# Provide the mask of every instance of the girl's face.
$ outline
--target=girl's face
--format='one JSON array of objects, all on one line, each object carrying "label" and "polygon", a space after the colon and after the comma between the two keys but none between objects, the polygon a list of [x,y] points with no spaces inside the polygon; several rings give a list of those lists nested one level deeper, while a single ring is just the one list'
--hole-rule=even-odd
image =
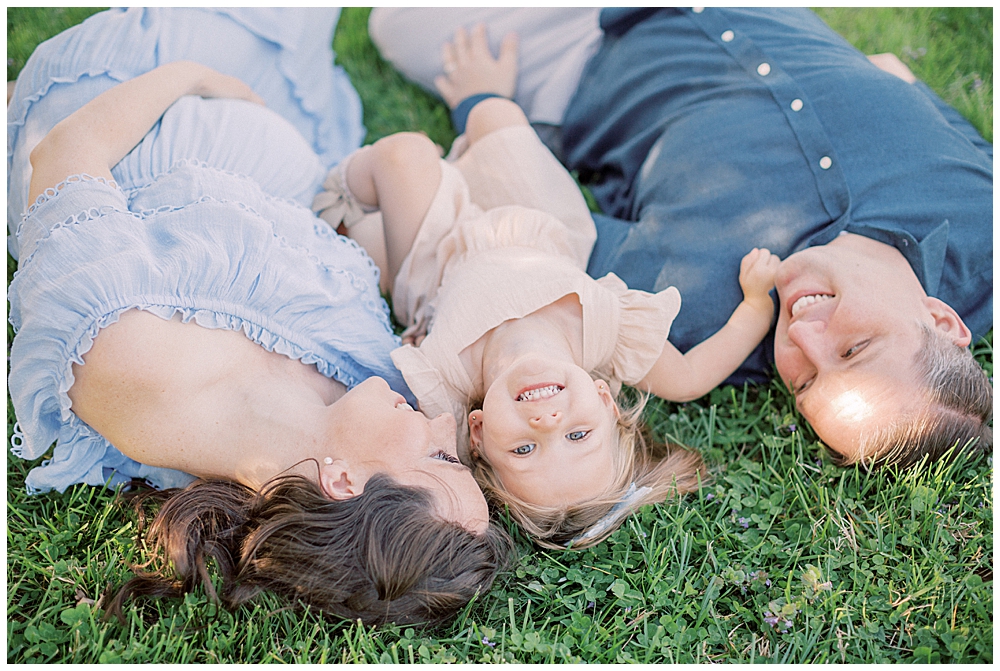
[{"label": "girl's face", "polygon": [[481,452],[508,491],[524,501],[539,505],[571,505],[592,498],[610,488],[615,480],[613,431],[617,420],[617,408],[607,384],[600,380],[594,381],[580,366],[555,362],[532,356],[518,360],[497,377],[486,393],[482,411],[470,413],[470,431],[473,449]]}]

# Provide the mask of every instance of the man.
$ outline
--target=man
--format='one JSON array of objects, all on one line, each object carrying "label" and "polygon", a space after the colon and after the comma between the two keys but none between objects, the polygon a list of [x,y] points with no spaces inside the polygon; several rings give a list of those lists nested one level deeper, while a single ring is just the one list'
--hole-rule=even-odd
[{"label": "man", "polygon": [[[656,291],[670,285],[678,287],[685,302],[671,332],[671,341],[684,351],[717,330],[739,300],[738,261],[752,246],[764,246],[785,259],[776,278],[779,314],[774,333],[729,381],[762,380],[773,362],[821,439],[848,462],[909,464],[978,437],[980,449],[991,447],[992,388],[966,348],[992,326],[992,146],[893,57],[865,58],[806,9],[612,9],[599,14],[600,38],[593,33],[594,10],[374,10],[370,24],[373,40],[402,71],[430,87],[423,72],[442,73],[441,44],[456,27],[484,19],[494,40],[511,30],[521,36],[521,80],[530,79],[532,87],[489,92],[532,98],[525,107],[532,121],[554,126],[543,135],[589,187],[607,216],[596,216],[599,236],[587,270],[596,277],[613,271],[634,288]],[[575,73],[581,73],[556,130],[551,106],[533,115],[533,101],[558,100]],[[585,46],[560,59],[538,57],[528,46],[558,41]]]}]

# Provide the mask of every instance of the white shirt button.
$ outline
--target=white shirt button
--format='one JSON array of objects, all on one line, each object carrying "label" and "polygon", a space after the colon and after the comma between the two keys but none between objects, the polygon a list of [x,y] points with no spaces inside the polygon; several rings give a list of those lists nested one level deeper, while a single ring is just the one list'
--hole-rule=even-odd
[{"label": "white shirt button", "polygon": [[704,7],[695,7],[693,8],[692,9],[693,13],[699,14],[703,12],[704,11]]},{"label": "white shirt button", "polygon": [[800,111],[803,107],[803,100],[795,98],[791,103],[790,106],[793,111]]},{"label": "white shirt button", "polygon": [[771,66],[766,62],[760,64],[757,69],[758,75],[765,76],[769,74],[771,70]]},{"label": "white shirt button", "polygon": [[820,159],[819,164],[821,168],[825,170],[830,168],[832,165],[832,160],[829,156],[825,156]]},{"label": "white shirt button", "polygon": [[721,40],[725,42],[730,42],[734,39],[735,35],[732,30],[727,30],[721,34]]}]

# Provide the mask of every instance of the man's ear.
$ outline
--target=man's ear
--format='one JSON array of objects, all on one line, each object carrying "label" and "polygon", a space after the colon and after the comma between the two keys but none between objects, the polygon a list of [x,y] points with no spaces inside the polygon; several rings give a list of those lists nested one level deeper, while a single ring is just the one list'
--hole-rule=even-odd
[{"label": "man's ear", "polygon": [[320,478],[320,485],[326,495],[333,500],[348,500],[363,493],[367,479],[357,472],[344,460],[338,459],[329,464],[325,464],[321,467]]},{"label": "man's ear", "polygon": [[926,296],[923,300],[925,306],[929,311],[934,321],[934,329],[940,333],[947,335],[954,344],[960,347],[966,347],[971,343],[972,335],[970,331],[956,311],[950,306],[938,298]]}]

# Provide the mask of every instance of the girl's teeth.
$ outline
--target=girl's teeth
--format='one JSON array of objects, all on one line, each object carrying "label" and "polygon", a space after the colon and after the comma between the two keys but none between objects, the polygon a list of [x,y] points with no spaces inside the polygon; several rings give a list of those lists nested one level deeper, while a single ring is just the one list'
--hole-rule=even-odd
[{"label": "girl's teeth", "polygon": [[532,401],[550,397],[559,393],[563,389],[558,385],[550,385],[548,386],[524,392],[517,397],[516,401]]},{"label": "girl's teeth", "polygon": [[833,298],[833,296],[824,294],[815,294],[801,297],[792,305],[791,312],[792,316],[797,315],[801,310],[809,305]]}]

